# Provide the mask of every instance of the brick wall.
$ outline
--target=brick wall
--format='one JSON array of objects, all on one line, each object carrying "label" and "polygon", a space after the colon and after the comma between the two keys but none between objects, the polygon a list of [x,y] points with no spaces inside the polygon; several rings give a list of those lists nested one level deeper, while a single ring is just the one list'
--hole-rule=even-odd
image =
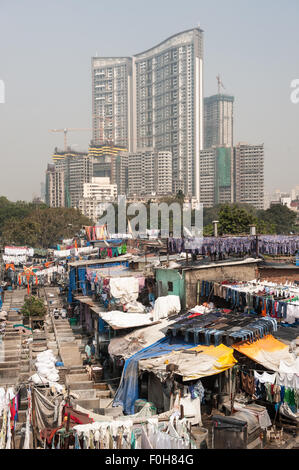
[{"label": "brick wall", "polygon": [[297,269],[286,269],[264,268],[260,268],[259,271],[259,276],[261,280],[268,280],[272,282],[283,283],[287,281],[292,281],[290,282],[299,281],[299,267],[297,271]]}]

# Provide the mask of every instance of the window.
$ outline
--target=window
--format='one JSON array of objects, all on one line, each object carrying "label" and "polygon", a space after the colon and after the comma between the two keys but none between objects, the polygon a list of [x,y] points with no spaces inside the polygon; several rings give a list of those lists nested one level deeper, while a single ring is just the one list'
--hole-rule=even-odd
[{"label": "window", "polygon": [[168,282],[168,291],[174,292],[173,291],[173,282]]}]

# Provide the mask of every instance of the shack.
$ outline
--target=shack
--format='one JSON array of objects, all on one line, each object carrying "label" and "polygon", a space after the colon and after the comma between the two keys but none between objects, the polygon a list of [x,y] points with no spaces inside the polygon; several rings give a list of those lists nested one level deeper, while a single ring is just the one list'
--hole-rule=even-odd
[{"label": "shack", "polygon": [[217,261],[212,263],[205,260],[198,261],[188,265],[186,261],[176,261],[176,266],[171,268],[163,268],[159,267],[155,269],[155,276],[157,284],[158,296],[173,295],[179,295],[183,309],[190,309],[195,307],[198,302],[200,290],[201,281],[204,280],[222,281],[230,279],[238,279],[242,281],[249,281],[258,277],[258,266],[261,261],[261,259],[247,258],[242,260],[238,259],[231,259],[223,261]]}]

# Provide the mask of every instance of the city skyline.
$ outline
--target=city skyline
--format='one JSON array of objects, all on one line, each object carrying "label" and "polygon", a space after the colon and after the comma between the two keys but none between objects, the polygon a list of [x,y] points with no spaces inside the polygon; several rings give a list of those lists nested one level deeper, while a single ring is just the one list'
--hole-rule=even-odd
[{"label": "city skyline", "polygon": [[[277,187],[285,191],[297,184],[296,169],[299,146],[296,131],[299,106],[290,102],[291,81],[299,75],[296,66],[296,47],[299,37],[295,18],[299,10],[297,2],[290,0],[282,7],[282,2],[265,0],[262,6],[253,1],[250,5],[231,0],[224,6],[219,2],[188,2],[181,6],[177,2],[151,3],[152,10],[159,8],[162,17],[158,19],[152,11],[147,11],[146,26],[141,20],[145,12],[138,2],[138,9],[133,12],[137,2],[131,0],[132,11],[126,11],[122,2],[115,2],[114,7],[105,6],[106,21],[101,28],[95,28],[97,15],[101,12],[101,5],[97,2],[90,1],[88,8],[67,0],[42,6],[35,1],[28,1],[25,6],[19,1],[19,16],[15,16],[13,6],[2,0],[0,8],[3,23],[0,34],[1,43],[5,45],[0,54],[0,78],[5,84],[5,103],[0,103],[0,155],[6,171],[0,174],[1,194],[12,200],[22,199],[29,200],[40,192],[40,183],[44,178],[45,168],[55,147],[63,148],[63,134],[51,134],[48,129],[59,128],[92,128],[91,118],[90,61],[92,56],[110,56],[133,55],[187,29],[198,27],[197,20],[204,32],[204,98],[217,93],[216,75],[220,72],[227,93],[235,97],[234,142],[245,141],[254,145],[265,144],[265,189],[269,191]],[[87,151],[91,136],[91,131],[68,133],[68,142],[74,150]],[[109,34],[109,18],[118,32],[113,38]],[[13,38],[8,27],[13,16],[16,34]],[[167,9],[172,8],[174,13],[169,22],[165,23]],[[130,19],[131,28],[123,28],[125,18]],[[72,26],[74,33],[69,35],[64,32]],[[33,19],[29,13],[31,7],[35,9]],[[75,34],[80,25],[81,36]],[[36,43],[36,35],[40,36],[40,42]],[[277,171],[280,165],[286,171]],[[114,8],[119,14],[115,19]],[[280,35],[275,34],[279,25]],[[155,28],[150,27],[151,21],[155,24]]]}]

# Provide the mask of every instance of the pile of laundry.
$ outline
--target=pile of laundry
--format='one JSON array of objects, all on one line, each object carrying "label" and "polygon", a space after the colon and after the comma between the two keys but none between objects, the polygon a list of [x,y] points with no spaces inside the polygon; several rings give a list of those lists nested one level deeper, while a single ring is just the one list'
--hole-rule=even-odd
[{"label": "pile of laundry", "polygon": [[43,385],[47,385],[54,386],[59,393],[63,390],[63,386],[58,383],[59,379],[59,371],[55,368],[56,359],[54,355],[52,350],[47,350],[38,354],[36,360],[35,365],[37,372],[30,379],[36,384]]},{"label": "pile of laundry", "polygon": [[5,332],[7,316],[7,312],[5,311],[0,311],[0,335],[3,335]]}]

